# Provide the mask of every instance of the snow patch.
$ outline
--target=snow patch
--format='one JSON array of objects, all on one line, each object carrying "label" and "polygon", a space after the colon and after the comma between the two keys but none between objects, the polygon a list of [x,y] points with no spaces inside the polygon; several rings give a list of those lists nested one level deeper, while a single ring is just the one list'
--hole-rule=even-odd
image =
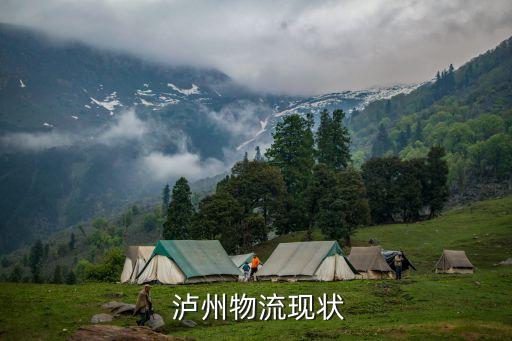
[{"label": "snow patch", "polygon": [[78,116],[72,115],[71,116],[72,118],[76,120],[80,119],[79,118]]},{"label": "snow patch", "polygon": [[136,95],[143,96],[155,96],[155,94],[153,94],[151,89],[146,89],[148,90],[136,90]]},{"label": "snow patch", "polygon": [[52,128],[55,126],[47,122],[45,122],[44,121],[43,126],[47,127]]},{"label": "snow patch", "polygon": [[91,109],[91,106],[88,105],[84,105],[85,108],[90,109]]},{"label": "snow patch", "polygon": [[117,92],[115,91],[109,95],[102,101],[96,99],[92,97],[90,97],[92,103],[102,107],[111,112],[114,111],[116,106],[122,106],[122,104],[117,98]]},{"label": "snow patch", "polygon": [[167,86],[171,88],[175,91],[187,96],[189,95],[198,94],[200,93],[198,85],[192,84],[192,87],[189,89],[182,89],[178,87],[171,83],[168,83]]},{"label": "snow patch", "polygon": [[26,86],[22,80],[20,79],[19,78],[20,86],[21,88],[25,88]]}]

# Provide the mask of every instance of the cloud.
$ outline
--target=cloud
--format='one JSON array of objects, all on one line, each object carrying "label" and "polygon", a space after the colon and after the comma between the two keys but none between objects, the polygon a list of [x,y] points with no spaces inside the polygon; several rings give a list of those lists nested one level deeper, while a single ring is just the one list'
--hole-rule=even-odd
[{"label": "cloud", "polygon": [[184,151],[171,155],[160,152],[153,152],[141,159],[141,169],[145,172],[149,172],[154,180],[163,181],[167,181],[172,178],[176,178],[181,176],[185,176],[190,180],[195,180],[223,172],[227,167],[224,163],[216,159],[210,158],[202,161],[199,155]]},{"label": "cloud", "polygon": [[97,140],[102,143],[109,145],[128,140],[136,140],[142,138],[148,131],[148,124],[138,118],[133,109],[126,110],[128,111],[123,112],[117,117],[116,122],[98,136]]},{"label": "cloud", "polygon": [[27,151],[41,151],[57,147],[64,147],[69,146],[75,143],[76,139],[70,135],[63,133],[52,131],[53,132],[29,133],[10,133],[1,137],[0,140],[5,147]]},{"label": "cloud", "polygon": [[223,106],[219,111],[210,110],[207,108],[203,108],[203,112],[209,120],[210,120],[218,127],[229,133],[233,138],[246,138],[254,136],[262,129],[262,125],[269,113],[273,110],[267,106],[257,104],[250,102],[243,102],[239,101],[234,103]]},{"label": "cloud", "polygon": [[309,94],[395,83],[419,82],[431,78],[437,70],[453,63],[457,66],[479,53],[491,48],[512,34],[512,2],[508,0],[483,1],[479,0],[448,0],[432,2],[412,0],[394,1],[379,0],[359,1],[355,0],[333,1],[249,1],[227,0],[212,1],[162,0],[3,0],[0,5],[0,21],[25,25],[41,30],[55,37],[79,40],[100,47],[125,51],[150,59],[174,64],[218,68],[239,82],[261,91]]}]

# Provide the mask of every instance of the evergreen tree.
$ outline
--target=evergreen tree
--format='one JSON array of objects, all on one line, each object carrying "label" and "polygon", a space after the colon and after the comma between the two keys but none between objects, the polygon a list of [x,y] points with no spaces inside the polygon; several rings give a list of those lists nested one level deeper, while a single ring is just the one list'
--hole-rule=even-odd
[{"label": "evergreen tree", "polygon": [[170,196],[170,189],[169,184],[166,184],[162,191],[162,210],[163,208],[164,212],[167,212],[169,206]]},{"label": "evergreen tree", "polygon": [[295,195],[304,191],[311,176],[311,171],[315,161],[315,155],[313,134],[311,130],[313,122],[311,116],[304,118],[297,114],[293,114],[285,117],[282,122],[279,122],[273,135],[274,141],[271,147],[267,150],[266,155],[270,163],[277,166],[281,171],[289,193]]},{"label": "evergreen tree", "polygon": [[318,162],[326,165],[330,165],[332,161],[333,149],[333,136],[331,119],[327,111],[328,110],[323,110],[320,116],[320,121],[319,126],[316,133],[316,141],[318,153]]},{"label": "evergreen tree", "polygon": [[432,147],[427,156],[426,163],[426,171],[428,175],[427,194],[427,199],[430,205],[431,215],[433,217],[437,216],[443,208],[449,197],[448,178],[448,165],[444,157],[446,153],[443,147]]},{"label": "evergreen tree", "polygon": [[68,243],[68,246],[70,250],[74,250],[75,249],[76,239],[75,234],[72,232],[70,236],[70,239]]},{"label": "evergreen tree", "polygon": [[326,165],[333,170],[341,170],[346,168],[350,161],[350,138],[348,130],[344,125],[343,122],[345,114],[342,110],[335,110],[333,113],[331,118],[325,109],[321,115],[320,123],[316,135],[316,140],[318,152],[318,162]]},{"label": "evergreen tree", "polygon": [[18,283],[22,281],[23,275],[23,271],[22,267],[18,264],[16,264],[13,268],[8,278],[9,282]]},{"label": "evergreen tree", "polygon": [[390,150],[392,146],[391,141],[388,136],[386,129],[383,124],[379,124],[379,130],[376,137],[372,147],[372,157],[379,157],[383,156]]},{"label": "evergreen tree", "polygon": [[191,191],[187,180],[182,176],[175,184],[172,190],[171,200],[169,206],[167,220],[164,224],[164,233],[163,235],[164,239],[184,239],[188,238],[189,230],[193,212],[193,207],[191,201]]},{"label": "evergreen tree", "polygon": [[313,227],[316,223],[320,209],[320,202],[324,199],[331,200],[330,194],[335,186],[335,177],[334,173],[326,164],[319,164],[314,167],[312,178],[304,194],[304,204],[307,216],[307,239],[311,241]]},{"label": "evergreen tree", "polygon": [[73,270],[71,268],[67,274],[65,278],[65,283],[69,285],[72,285],[77,283],[76,275],[75,274]]},{"label": "evergreen tree", "polygon": [[52,281],[53,284],[59,284],[63,283],[62,269],[61,269],[60,265],[56,265],[53,276]]},{"label": "evergreen tree", "polygon": [[260,147],[258,146],[256,146],[255,151],[256,151],[254,160],[257,161],[263,161],[263,156],[262,158]]},{"label": "evergreen tree", "polygon": [[341,170],[346,169],[351,160],[350,151],[350,135],[348,129],[344,125],[343,121],[345,116],[344,112],[341,110],[336,110],[333,112],[332,123],[332,142],[333,148],[332,165],[333,169],[337,170]]},{"label": "evergreen tree", "polygon": [[32,279],[34,283],[42,283],[41,270],[43,263],[43,259],[44,253],[42,240],[38,239],[31,248],[29,256],[29,264],[32,275]]}]

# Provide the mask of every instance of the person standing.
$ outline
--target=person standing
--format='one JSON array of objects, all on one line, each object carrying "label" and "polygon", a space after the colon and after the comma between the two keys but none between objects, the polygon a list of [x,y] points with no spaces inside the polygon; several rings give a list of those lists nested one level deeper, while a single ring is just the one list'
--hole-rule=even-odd
[{"label": "person standing", "polygon": [[396,276],[396,280],[401,280],[402,274],[402,270],[403,256],[402,251],[401,251],[397,253],[394,258],[394,263]]},{"label": "person standing", "polygon": [[256,281],[256,272],[258,271],[258,267],[260,263],[260,261],[256,254],[255,254],[251,262],[251,268],[250,277],[253,277],[254,281]]},{"label": "person standing", "polygon": [[135,316],[137,313],[140,315],[140,319],[137,321],[137,325],[142,326],[150,319],[152,312],[152,303],[150,293],[150,289],[151,289],[150,285],[146,284],[143,288],[138,295],[136,304],[133,315]]},{"label": "person standing", "polygon": [[243,279],[244,282],[247,282],[249,280],[251,271],[251,268],[247,261],[246,260],[242,266],[242,269],[244,274]]}]

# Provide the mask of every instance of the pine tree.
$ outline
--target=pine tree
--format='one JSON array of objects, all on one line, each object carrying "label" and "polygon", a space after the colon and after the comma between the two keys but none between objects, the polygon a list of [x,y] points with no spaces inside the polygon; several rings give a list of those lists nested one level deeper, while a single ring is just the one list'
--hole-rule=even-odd
[{"label": "pine tree", "polygon": [[443,159],[446,154],[443,147],[432,147],[427,155],[426,164],[426,169],[428,180],[427,185],[427,200],[430,205],[431,211],[431,216],[434,217],[440,213],[449,197],[448,178],[448,166],[447,161]]},{"label": "pine tree", "polygon": [[162,192],[162,210],[165,212],[167,212],[169,206],[170,196],[170,189],[169,184],[166,184],[163,189]]},{"label": "pine tree", "polygon": [[331,120],[327,110],[323,110],[320,116],[320,121],[319,126],[316,133],[316,141],[318,153],[318,162],[326,165],[330,165],[333,153],[333,136]]},{"label": "pine tree", "polygon": [[23,275],[23,271],[22,267],[18,264],[16,264],[13,268],[8,278],[9,282],[18,283],[22,281]]},{"label": "pine tree", "polygon": [[43,258],[44,254],[43,245],[42,241],[39,238],[32,247],[30,251],[29,258],[29,264],[32,275],[32,279],[34,283],[41,283],[42,281],[41,274],[41,270],[43,262]]},{"label": "pine tree", "polygon": [[191,202],[191,191],[187,180],[182,176],[175,184],[172,190],[171,200],[169,206],[167,220],[164,225],[164,233],[163,235],[164,239],[186,239],[189,233],[191,221],[193,214],[193,206]]},{"label": "pine tree", "polygon": [[311,116],[304,118],[297,114],[293,114],[285,117],[282,122],[279,122],[273,135],[274,141],[271,147],[267,150],[266,155],[270,163],[278,167],[281,171],[289,193],[295,195],[302,192],[306,188],[311,175],[311,171],[315,161],[314,138],[311,130],[313,122]]},{"label": "pine tree", "polygon": [[62,270],[60,266],[61,265],[56,265],[53,276],[52,281],[53,284],[59,284],[63,283]]},{"label": "pine tree", "polygon": [[343,121],[345,116],[344,112],[341,110],[336,110],[333,112],[332,123],[332,142],[333,148],[332,165],[333,169],[337,170],[341,170],[346,169],[351,160],[350,151],[350,135],[348,129],[344,125]]},{"label": "pine tree", "polygon": [[262,158],[260,147],[258,146],[256,146],[255,151],[256,151],[254,160],[257,161],[263,161],[263,156]]},{"label": "pine tree", "polygon": [[75,249],[76,239],[75,234],[72,232],[70,236],[70,239],[68,243],[68,246],[70,250],[74,250]]},{"label": "pine tree", "polygon": [[65,279],[65,283],[69,285],[77,284],[76,283],[77,281],[76,276],[73,270],[70,270],[67,274]]},{"label": "pine tree", "polygon": [[372,147],[372,157],[380,157],[382,156],[390,150],[392,145],[387,133],[386,129],[383,124],[380,124],[378,133]]}]

